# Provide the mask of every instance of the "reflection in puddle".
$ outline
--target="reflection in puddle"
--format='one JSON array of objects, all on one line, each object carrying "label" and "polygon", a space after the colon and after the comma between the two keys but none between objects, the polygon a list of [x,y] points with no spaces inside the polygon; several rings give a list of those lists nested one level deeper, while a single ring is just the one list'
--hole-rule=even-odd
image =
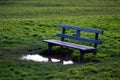
[{"label": "reflection in puddle", "polygon": [[[48,62],[49,61],[48,58],[42,56],[37,54],[33,55],[31,55],[29,54],[24,56],[20,59],[25,60],[30,60],[40,62]],[[73,64],[73,61],[69,60],[70,61],[63,61],[63,65],[72,64]],[[51,58],[52,62],[60,62],[60,59]]]}]

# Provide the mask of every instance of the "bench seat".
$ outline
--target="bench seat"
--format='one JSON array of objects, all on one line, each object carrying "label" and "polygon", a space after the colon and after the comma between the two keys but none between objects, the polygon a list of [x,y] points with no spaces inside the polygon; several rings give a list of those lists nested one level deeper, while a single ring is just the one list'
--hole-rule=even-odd
[{"label": "bench seat", "polygon": [[50,43],[56,45],[64,46],[73,48],[84,51],[92,51],[96,49],[93,47],[82,45],[77,44],[63,41],[59,40],[42,40],[45,42]]}]

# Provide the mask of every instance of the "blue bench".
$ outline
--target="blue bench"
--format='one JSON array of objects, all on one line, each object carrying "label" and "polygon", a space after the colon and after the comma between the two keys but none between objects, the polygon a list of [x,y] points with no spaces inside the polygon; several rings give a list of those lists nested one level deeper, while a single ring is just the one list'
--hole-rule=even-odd
[{"label": "blue bench", "polygon": [[[62,28],[62,33],[61,34],[57,34],[57,36],[61,37],[61,40],[43,40],[43,41],[48,43],[48,53],[51,53],[52,47],[53,46],[57,46],[55,45],[63,47],[64,46],[80,50],[80,59],[82,60],[84,58],[84,54],[87,53],[91,53],[96,54],[97,52],[97,45],[102,43],[103,42],[99,40],[98,37],[99,34],[103,34],[103,31],[101,30],[92,29],[88,28],[84,28],[80,27],[70,26],[59,24],[58,27],[61,28]],[[79,40],[79,41],[92,43],[95,45],[93,47],[84,45],[77,44],[65,41],[65,38],[67,38],[75,40]],[[81,35],[81,31],[94,33],[95,35],[94,39],[82,38]],[[77,31],[76,32],[76,34],[74,36],[66,34],[66,30],[68,29]]]}]

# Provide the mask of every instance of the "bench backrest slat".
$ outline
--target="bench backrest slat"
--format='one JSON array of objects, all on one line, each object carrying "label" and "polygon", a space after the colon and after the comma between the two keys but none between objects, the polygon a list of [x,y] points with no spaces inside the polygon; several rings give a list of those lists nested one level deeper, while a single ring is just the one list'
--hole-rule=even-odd
[{"label": "bench backrest slat", "polygon": [[68,26],[60,24],[57,26],[60,28],[65,28],[70,29],[83,31],[96,33],[101,34],[103,34],[103,31],[101,30],[92,29],[88,28],[76,27],[72,26]]},{"label": "bench backrest slat", "polygon": [[75,36],[71,36],[63,34],[57,34],[57,36],[65,38],[70,38],[71,39],[78,40],[86,42],[89,42],[97,44],[101,44],[102,42],[103,41],[89,39],[77,37]]}]

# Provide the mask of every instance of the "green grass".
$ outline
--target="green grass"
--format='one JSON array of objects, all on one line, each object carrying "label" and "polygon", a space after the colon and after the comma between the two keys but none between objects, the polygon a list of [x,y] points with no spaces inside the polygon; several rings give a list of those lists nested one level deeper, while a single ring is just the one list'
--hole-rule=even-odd
[{"label": "green grass", "polygon": [[[119,80],[120,78],[120,59],[119,61],[120,55],[120,2],[119,0],[71,0],[67,1],[63,0],[29,0],[0,0],[0,80],[32,80],[36,79],[41,80]],[[20,60],[20,59],[23,55],[24,54],[43,54],[40,52],[42,52],[47,49],[47,44],[43,42],[42,41],[42,40],[47,39],[61,39],[55,35],[60,32],[61,32],[61,29],[58,29],[57,25],[59,24],[63,24],[77,26],[82,26],[88,28],[92,28],[104,30],[104,34],[99,36],[100,40],[102,40],[104,44],[98,45],[98,54],[95,56],[91,54],[89,54],[85,55],[85,58],[83,62],[79,62],[79,52],[78,50],[74,50],[73,55],[71,58],[75,61],[75,64],[71,65],[66,65],[64,66],[60,64],[54,63],[44,63]],[[69,40],[69,41],[77,43],[81,43],[83,42]],[[68,33],[74,35],[74,31],[68,31]],[[91,34],[84,34],[85,38]]]},{"label": "green grass", "polygon": [[48,1],[40,0],[41,1],[37,0],[28,0],[30,1],[26,0],[21,1],[17,0],[12,1],[10,0],[1,0],[0,5],[1,3],[0,12],[1,10],[0,14],[0,18],[2,19],[11,18],[9,19],[14,18],[12,19],[17,18],[38,18],[51,17],[68,16],[66,17],[75,16],[92,15],[108,15],[108,13],[112,15],[112,14],[116,14],[116,15],[120,14],[120,4],[119,0],[104,0],[106,1],[102,0],[94,0],[96,1],[92,0],[84,0],[86,1],[78,0],[75,1],[71,0],[67,1],[61,0],[46,0]]}]

